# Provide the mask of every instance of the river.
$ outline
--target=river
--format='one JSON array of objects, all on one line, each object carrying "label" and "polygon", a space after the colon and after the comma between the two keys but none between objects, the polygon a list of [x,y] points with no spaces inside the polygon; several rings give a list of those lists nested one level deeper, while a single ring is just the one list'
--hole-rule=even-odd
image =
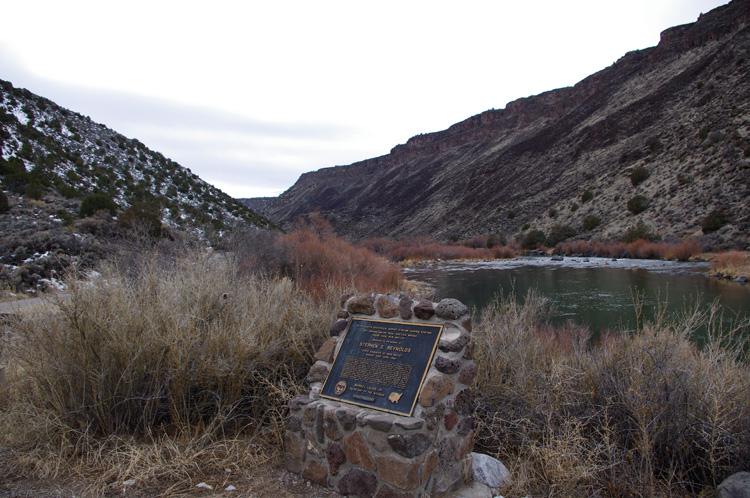
[{"label": "river", "polygon": [[666,306],[668,316],[674,316],[697,305],[706,310],[715,299],[721,305],[725,319],[750,318],[750,288],[734,282],[705,277],[710,267],[705,263],[628,259],[592,258],[565,258],[561,261],[553,261],[548,257],[524,257],[511,260],[480,262],[440,262],[417,268],[406,268],[406,279],[426,281],[436,288],[439,297],[452,297],[460,300],[470,307],[483,308],[501,291],[506,295],[524,296],[529,289],[537,289],[553,306],[552,322],[559,324],[569,320],[589,326],[593,332],[610,329],[632,329],[636,327],[635,296],[643,301],[643,315],[646,320],[652,320],[660,306]]}]

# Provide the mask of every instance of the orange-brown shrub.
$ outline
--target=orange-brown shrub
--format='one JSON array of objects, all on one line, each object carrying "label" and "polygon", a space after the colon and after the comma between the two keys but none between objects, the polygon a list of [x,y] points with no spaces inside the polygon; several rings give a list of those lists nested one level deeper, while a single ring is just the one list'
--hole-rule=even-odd
[{"label": "orange-brown shrub", "polygon": [[241,234],[228,242],[240,271],[246,274],[290,277],[304,290],[319,295],[328,287],[369,290],[385,292],[397,290],[402,279],[399,267],[374,251],[384,251],[392,245],[385,239],[372,239],[370,245],[373,249],[355,246],[337,236],[329,222],[319,214],[313,214],[297,225],[295,230],[288,234],[266,231],[253,231]]},{"label": "orange-brown shrub", "polygon": [[383,292],[397,289],[401,278],[400,268],[366,248],[356,247],[330,233],[317,233],[303,228],[280,238],[279,244],[289,252],[291,275],[300,286],[314,293],[322,292],[327,285],[368,289]]},{"label": "orange-brown shrub", "polygon": [[736,267],[746,264],[748,258],[745,252],[733,250],[735,251],[732,251],[721,253],[717,255],[715,260],[715,264],[718,268],[734,266]]},{"label": "orange-brown shrub", "polygon": [[644,259],[661,259],[666,260],[677,259],[681,261],[685,261],[702,252],[702,248],[699,242],[693,239],[686,240],[677,245],[663,242],[650,242],[643,239],[628,243],[599,241],[587,241],[579,240],[559,243],[555,248],[555,252],[570,255],[580,254],[586,256],[615,257],[626,257]]},{"label": "orange-brown shrub", "polygon": [[513,248],[506,246],[493,246],[490,250],[494,259],[511,259],[516,257],[516,252]]},{"label": "orange-brown shrub", "polygon": [[378,237],[376,238],[371,238],[360,241],[357,245],[360,247],[368,249],[382,256],[388,257],[391,251],[392,251],[399,246],[400,242],[383,237]]},{"label": "orange-brown shrub", "polygon": [[473,237],[457,241],[454,245],[463,246],[478,249],[487,247],[487,242],[488,236],[479,235]]},{"label": "orange-brown shrub", "polygon": [[362,242],[360,246],[368,248],[382,255],[395,262],[415,260],[447,260],[470,259],[506,259],[515,257],[517,251],[507,246],[495,246],[491,249],[486,249],[486,237],[480,236],[450,245],[439,243],[422,238],[393,241],[386,239],[368,239]]},{"label": "orange-brown shrub", "polygon": [[664,259],[676,259],[680,261],[687,261],[692,257],[701,253],[703,249],[701,243],[694,239],[688,239],[676,246],[672,246],[668,252],[668,257]]}]

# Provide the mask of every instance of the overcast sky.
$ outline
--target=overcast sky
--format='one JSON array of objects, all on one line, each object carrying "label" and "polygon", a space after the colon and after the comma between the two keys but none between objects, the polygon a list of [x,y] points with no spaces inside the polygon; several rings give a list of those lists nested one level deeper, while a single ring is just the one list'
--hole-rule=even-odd
[{"label": "overcast sky", "polygon": [[166,155],[234,197],[273,196],[289,188],[305,172],[382,155],[417,134],[437,131],[490,108],[503,108],[511,100],[570,85],[608,66],[629,51],[657,45],[662,29],[690,22],[727,0],[632,0],[418,1],[220,1],[49,1],[21,0],[3,3],[0,36],[0,77],[93,119]]}]

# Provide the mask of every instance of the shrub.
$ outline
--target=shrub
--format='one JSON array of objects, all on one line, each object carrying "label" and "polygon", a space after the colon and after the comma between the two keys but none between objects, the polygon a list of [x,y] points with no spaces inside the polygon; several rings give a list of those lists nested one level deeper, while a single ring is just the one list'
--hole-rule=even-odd
[{"label": "shrub", "polygon": [[8,211],[9,209],[9,204],[7,195],[4,192],[0,191],[0,214],[2,214]]},{"label": "shrub", "polygon": [[142,231],[149,236],[153,238],[160,238],[162,231],[162,226],[159,209],[152,204],[141,201],[137,201],[130,207],[121,214],[118,221],[120,225],[131,230],[138,231]]},{"label": "shrub", "polygon": [[506,238],[498,233],[493,233],[487,240],[487,248],[491,249],[496,246],[506,246]]},{"label": "shrub", "polygon": [[627,210],[636,215],[646,210],[649,206],[649,200],[644,196],[640,195],[636,195],[627,202]]},{"label": "shrub", "polygon": [[708,126],[704,126],[700,128],[699,133],[698,135],[701,140],[705,140],[708,136],[709,131],[709,127]]},{"label": "shrub", "polygon": [[660,237],[657,233],[653,232],[652,228],[644,223],[643,220],[639,220],[636,224],[629,227],[626,231],[623,237],[623,241],[627,243],[634,242],[640,239],[648,241],[654,241],[659,239]]},{"label": "shrub", "polygon": [[116,215],[117,205],[108,194],[101,193],[97,193],[86,196],[82,201],[78,216],[82,218],[93,215],[96,211],[103,210],[108,212],[112,216]]},{"label": "shrub", "polygon": [[27,185],[25,189],[24,194],[28,198],[37,200],[41,199],[44,193],[43,189],[40,183],[36,181],[32,181]]},{"label": "shrub", "polygon": [[62,184],[56,190],[67,199],[71,199],[80,197],[80,194],[76,188],[70,185]]},{"label": "shrub", "polygon": [[521,244],[522,249],[536,249],[540,245],[544,243],[546,236],[544,232],[540,230],[536,229],[532,229],[527,232],[522,239]]},{"label": "shrub", "polygon": [[[529,292],[523,302],[513,296],[498,299],[480,312],[471,335],[476,344],[477,380],[475,451],[491,454],[514,467],[516,480],[504,489],[504,496],[610,496],[615,497],[658,496],[666,497],[714,496],[716,484],[744,465],[750,452],[748,425],[750,421],[750,369],[742,356],[747,340],[732,341],[716,329],[716,307],[706,314],[688,310],[680,320],[642,324],[634,331],[606,333],[593,345],[587,328],[573,324],[553,328],[545,323],[550,311],[544,298]],[[701,351],[691,342],[690,332],[701,325],[711,330],[709,342]]]},{"label": "shrub", "polygon": [[650,175],[650,172],[643,166],[638,166],[631,172],[630,177],[631,182],[633,186],[637,186],[647,179]]},{"label": "shrub", "polygon": [[576,235],[576,230],[569,225],[555,224],[551,229],[544,241],[544,245],[548,247],[555,247],[559,243],[572,237]]},{"label": "shrub", "polygon": [[720,131],[716,131],[712,132],[709,136],[709,140],[714,143],[717,143],[721,141],[725,138],[724,134]]},{"label": "shrub", "polygon": [[728,252],[718,253],[712,263],[712,267],[719,275],[733,279],[738,277],[750,275],[750,253],[746,252],[733,250]]},{"label": "shrub", "polygon": [[521,231],[525,231],[529,229],[531,227],[530,223],[526,223],[521,227]]},{"label": "shrub", "polygon": [[6,175],[18,173],[26,173],[26,169],[25,165],[22,160],[15,157],[12,157],[5,161],[0,154],[0,175]]},{"label": "shrub", "polygon": [[241,275],[223,259],[212,258],[199,248],[188,252],[179,258],[164,261],[161,255],[146,253],[141,262],[126,268],[105,267],[102,278],[90,281],[69,280],[70,299],[54,303],[56,312],[30,317],[17,325],[18,343],[8,360],[16,378],[12,388],[3,390],[3,445],[10,443],[28,466],[43,474],[43,466],[55,473],[68,467],[100,476],[104,468],[109,478],[122,482],[140,471],[144,479],[181,480],[197,472],[202,480],[205,472],[224,472],[223,468],[252,464],[252,460],[271,454],[283,443],[283,420],[289,397],[305,391],[304,380],[314,360],[312,356],[326,338],[341,293],[316,302],[287,279],[266,280]]},{"label": "shrub", "polygon": [[654,137],[654,138],[649,139],[646,143],[647,148],[653,153],[659,153],[662,149],[662,144],[659,139]]},{"label": "shrub", "polygon": [[507,213],[507,218],[509,219],[513,219],[515,216],[515,212],[513,210],[509,210]]},{"label": "shrub", "polygon": [[550,208],[548,211],[548,216],[553,219],[557,217],[558,213],[557,209],[555,208]]},{"label": "shrub", "polygon": [[601,224],[601,220],[598,216],[594,215],[589,215],[584,218],[583,222],[582,227],[584,231],[590,231],[594,229]]},{"label": "shrub", "polygon": [[[314,213],[297,225],[297,229],[289,234],[270,236],[266,240],[257,235],[245,237],[249,243],[241,241],[235,242],[234,246],[248,246],[242,259],[242,266],[254,272],[261,271],[273,275],[291,277],[300,287],[317,295],[325,293],[327,288],[333,285],[387,292],[396,290],[401,282],[400,268],[366,247],[356,247],[337,237],[330,224],[321,214]],[[437,258],[441,258],[441,250],[451,254],[470,253],[488,259],[492,256],[489,250],[433,244],[439,248],[424,249]],[[392,258],[408,259],[413,253],[406,247],[402,251],[389,247],[384,247]]]},{"label": "shrub", "polygon": [[594,197],[593,192],[590,190],[585,190],[582,195],[581,198],[582,203],[585,203],[590,200]]},{"label": "shrub", "polygon": [[728,214],[725,210],[721,209],[715,209],[708,214],[704,219],[702,223],[702,231],[706,234],[717,231],[727,224],[728,220]]},{"label": "shrub", "polygon": [[574,202],[571,206],[570,208],[571,212],[574,212],[578,210],[579,209],[579,205],[578,204]]}]

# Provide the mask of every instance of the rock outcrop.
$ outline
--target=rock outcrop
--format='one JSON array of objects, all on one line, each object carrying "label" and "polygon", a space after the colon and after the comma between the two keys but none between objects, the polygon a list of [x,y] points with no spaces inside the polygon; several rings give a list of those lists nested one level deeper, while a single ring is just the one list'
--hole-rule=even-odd
[{"label": "rock outcrop", "polygon": [[[286,223],[315,210],[326,215],[339,233],[357,239],[378,236],[399,237],[428,234],[443,240],[498,232],[510,237],[526,223],[545,231],[555,224],[569,224],[585,237],[619,238],[627,227],[642,219],[664,237],[702,236],[701,222],[713,209],[728,209],[731,223],[704,241],[709,245],[723,242],[747,245],[750,228],[749,190],[750,168],[750,3],[736,0],[701,16],[697,22],[664,30],[658,46],[628,53],[609,67],[572,86],[511,102],[503,109],[492,109],[463,121],[443,131],[416,136],[393,148],[390,154],[349,165],[326,168],[302,175],[296,184],[279,197],[265,202],[263,209],[272,220]],[[627,210],[627,200],[640,194],[652,201],[646,211],[635,216]],[[651,173],[647,180],[637,185],[631,184],[630,173],[641,165]],[[601,225],[584,233],[581,221],[591,214],[601,218]],[[581,199],[585,190],[591,190],[593,198]]]}]

